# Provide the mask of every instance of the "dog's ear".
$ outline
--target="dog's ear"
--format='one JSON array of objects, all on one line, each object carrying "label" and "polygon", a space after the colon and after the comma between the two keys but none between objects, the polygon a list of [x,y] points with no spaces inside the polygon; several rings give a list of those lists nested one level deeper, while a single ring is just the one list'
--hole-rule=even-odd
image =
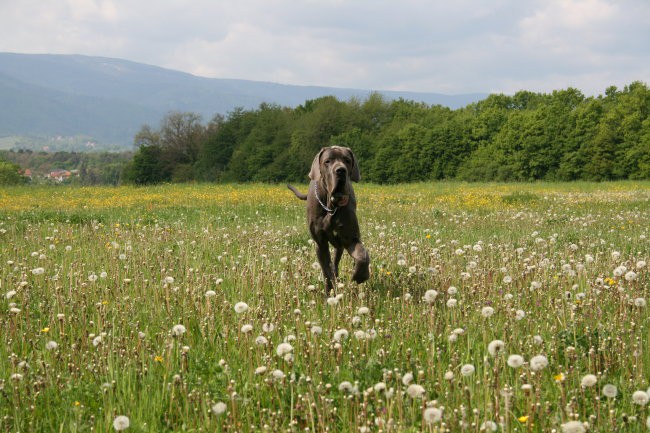
[{"label": "dog's ear", "polygon": [[351,149],[347,148],[346,149],[350,154],[352,161],[352,170],[350,174],[350,179],[355,182],[359,182],[360,180],[360,174],[358,162],[354,154]]},{"label": "dog's ear", "polygon": [[320,180],[321,176],[320,169],[320,158],[322,154],[325,150],[327,148],[322,148],[319,152],[314,158],[311,167],[310,171],[308,174],[309,178],[313,181],[317,181]]}]

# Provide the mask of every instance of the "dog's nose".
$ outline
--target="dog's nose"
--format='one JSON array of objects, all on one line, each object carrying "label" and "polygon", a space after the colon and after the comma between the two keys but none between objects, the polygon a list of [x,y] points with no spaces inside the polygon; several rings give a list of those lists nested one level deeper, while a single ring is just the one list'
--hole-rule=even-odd
[{"label": "dog's nose", "polygon": [[345,176],[347,172],[346,168],[344,167],[338,167],[335,171],[338,176]]}]

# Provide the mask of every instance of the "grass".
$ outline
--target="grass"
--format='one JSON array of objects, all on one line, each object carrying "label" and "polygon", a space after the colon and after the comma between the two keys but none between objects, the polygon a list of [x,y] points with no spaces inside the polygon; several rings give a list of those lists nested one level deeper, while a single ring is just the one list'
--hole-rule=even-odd
[{"label": "grass", "polygon": [[[350,281],[351,259],[344,256],[338,297],[326,298],[305,224],[304,205],[283,187],[263,185],[199,185],[103,188],[24,187],[0,190],[0,416],[0,432],[110,432],[118,415],[129,417],[128,432],[225,431],[278,431],[351,432],[490,431],[492,421],[499,431],[539,432],[560,431],[571,421],[584,422],[590,432],[647,431],[648,406],[635,403],[650,386],[650,353],[648,349],[648,256],[650,232],[650,182],[595,184],[472,184],[452,183],[357,187],[362,235],[372,259],[372,279],[360,287]],[[521,355],[526,363],[515,369],[508,365],[510,355]],[[616,385],[617,397],[604,397],[602,390],[606,384]],[[496,340],[503,341],[502,349],[491,355],[487,347]],[[589,373],[597,378],[594,386],[581,385]],[[536,369],[539,354],[549,362],[544,368]],[[234,311],[239,301],[248,304],[245,312]]]}]

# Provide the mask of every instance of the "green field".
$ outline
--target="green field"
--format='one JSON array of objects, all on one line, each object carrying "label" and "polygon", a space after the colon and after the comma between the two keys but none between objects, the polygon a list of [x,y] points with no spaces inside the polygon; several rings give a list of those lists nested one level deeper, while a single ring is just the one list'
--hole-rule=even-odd
[{"label": "green field", "polygon": [[337,294],[326,297],[305,221],[304,204],[281,185],[193,185],[149,187],[89,188],[26,187],[0,189],[0,432],[110,432],[128,416],[128,432],[228,431],[397,432],[443,431],[576,432],[649,431],[648,392],[650,384],[649,312],[650,182],[624,183],[522,184],[427,183],[395,186],[357,185],[362,238],[371,256],[372,279],[360,286],[350,281],[351,259],[345,255]]}]

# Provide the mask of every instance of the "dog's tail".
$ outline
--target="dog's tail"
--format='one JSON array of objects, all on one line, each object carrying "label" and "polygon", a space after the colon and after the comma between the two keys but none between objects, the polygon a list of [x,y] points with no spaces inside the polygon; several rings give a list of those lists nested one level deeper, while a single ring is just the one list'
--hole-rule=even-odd
[{"label": "dog's tail", "polygon": [[288,184],[287,185],[287,186],[296,196],[298,198],[301,200],[305,200],[307,199],[307,195],[300,192],[294,187],[292,185]]}]

